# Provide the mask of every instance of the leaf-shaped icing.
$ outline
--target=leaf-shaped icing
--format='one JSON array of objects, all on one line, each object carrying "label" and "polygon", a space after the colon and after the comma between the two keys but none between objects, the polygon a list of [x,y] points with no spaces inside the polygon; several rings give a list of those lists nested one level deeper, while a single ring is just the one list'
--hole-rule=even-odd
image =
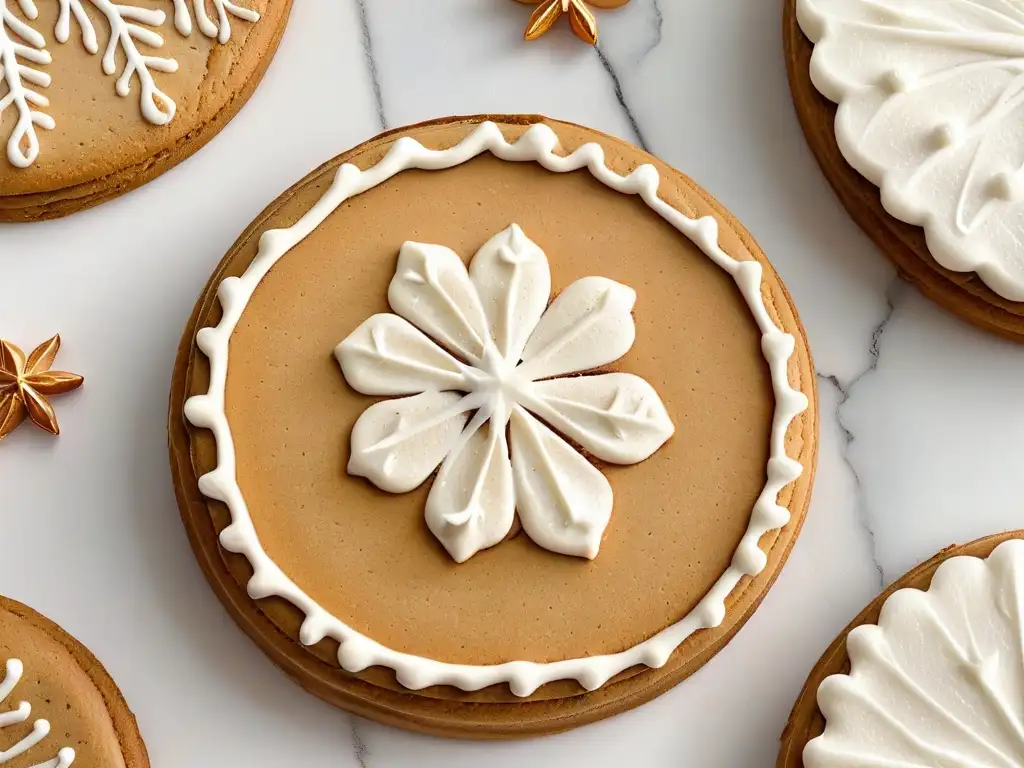
[{"label": "leaf-shaped icing", "polygon": [[456,562],[462,563],[478,552],[501,542],[511,528],[514,517],[515,498],[510,460],[503,422],[498,424],[492,421],[481,427],[480,420],[467,429],[467,435],[445,460],[435,480],[427,499],[426,516],[428,527]]},{"label": "leaf-shaped icing", "polygon": [[475,255],[470,266],[470,277],[476,288],[488,320],[493,340],[501,356],[514,364],[518,362],[528,339],[536,327],[549,301],[551,285],[549,267],[546,255],[515,223],[488,240]]},{"label": "leaf-shaped icing", "polygon": [[472,408],[459,393],[430,391],[415,396],[376,403],[361,414],[351,432],[351,450],[348,471],[352,475],[365,477],[380,489],[393,493],[405,493],[421,485],[438,466],[456,443],[468,417],[466,412]]},{"label": "leaf-shaped icing", "polygon": [[531,380],[546,378],[590,370],[617,360],[629,350],[635,340],[635,328],[631,312],[637,295],[631,288],[602,277],[585,277],[571,284],[551,304],[527,343],[519,370],[520,375]]},{"label": "leaf-shaped icing", "polygon": [[369,395],[403,395],[419,393],[430,390],[445,390],[458,389],[465,386],[462,364],[404,319],[396,315],[383,313],[374,315],[364,322],[335,348],[335,355],[350,386],[359,392]]},{"label": "leaf-shaped icing", "polygon": [[645,380],[632,374],[617,372],[608,374],[553,379],[535,383],[529,390],[530,398],[522,403],[599,459],[618,464],[632,464],[646,459],[665,443],[674,431],[674,427],[659,396]]},{"label": "leaf-shaped icing", "polygon": [[489,333],[486,319],[475,288],[470,280],[464,263],[452,250],[444,246],[410,242],[406,242],[401,248],[395,275],[390,284],[388,294],[389,303],[396,313],[404,317],[419,329],[448,348],[473,363],[481,361],[489,341]]},{"label": "leaf-shaped icing", "polygon": [[1003,766],[1010,768],[1024,767],[1024,623],[1024,541],[1014,540],[999,545],[989,558],[954,557],[940,565],[927,592],[911,589],[899,590],[886,600],[877,624],[858,627],[847,636],[847,650],[851,665],[850,674],[828,677],[818,689],[818,704],[827,721],[824,734],[808,744],[803,755],[806,768],[837,768],[849,766]]},{"label": "leaf-shaped icing", "polygon": [[516,408],[511,419],[512,448],[517,508],[524,531],[540,546],[554,552],[591,559],[597,556],[603,533],[609,521],[613,504],[612,489],[604,475],[561,438],[521,408]]},{"label": "leaf-shaped icing", "polygon": [[924,227],[930,251],[941,265],[955,271],[976,271],[994,291],[1014,301],[1024,299],[1024,10],[1012,0],[798,0],[798,19],[815,46],[810,72],[816,88],[839,105],[835,128],[838,145],[852,166],[882,189],[882,204],[895,218]]}]

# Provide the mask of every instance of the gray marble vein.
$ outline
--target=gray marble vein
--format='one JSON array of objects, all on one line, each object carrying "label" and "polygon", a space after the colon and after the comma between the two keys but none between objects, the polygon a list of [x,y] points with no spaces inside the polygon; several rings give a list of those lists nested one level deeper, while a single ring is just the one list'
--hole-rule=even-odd
[{"label": "gray marble vein", "polygon": [[373,47],[373,39],[369,26],[366,4],[366,0],[355,0],[357,6],[365,59],[368,69],[374,96],[376,111],[381,130],[386,130],[388,125],[385,113],[383,97]]},{"label": "gray marble vein", "polygon": [[833,415],[844,441],[841,450],[842,459],[853,477],[857,499],[856,508],[860,525],[865,533],[872,562],[878,574],[878,585],[880,590],[887,584],[884,571],[878,555],[876,537],[867,508],[862,477],[851,454],[850,448],[857,436],[845,419],[843,411],[858,385],[868,376],[877,370],[880,360],[880,347],[883,336],[894,314],[896,305],[906,286],[902,278],[894,277],[886,291],[886,311],[872,331],[868,351],[868,365],[844,384],[836,375],[817,371],[818,380],[829,384],[838,392],[839,398]]},{"label": "gray marble vein", "polygon": [[664,20],[662,12],[658,4],[658,0],[651,0],[651,11],[652,33],[650,41],[640,54],[636,63],[642,63],[645,58],[659,45],[662,39],[662,31]]},{"label": "gray marble vein", "polygon": [[350,716],[350,732],[353,748],[353,755],[357,765],[361,768],[368,768],[368,760],[370,753],[366,743],[360,731],[361,722],[356,716]]},{"label": "gray marble vein", "polygon": [[650,150],[635,116],[627,103],[617,72],[599,44],[595,49],[601,64],[611,80],[616,100],[628,120],[639,146],[646,151]]}]

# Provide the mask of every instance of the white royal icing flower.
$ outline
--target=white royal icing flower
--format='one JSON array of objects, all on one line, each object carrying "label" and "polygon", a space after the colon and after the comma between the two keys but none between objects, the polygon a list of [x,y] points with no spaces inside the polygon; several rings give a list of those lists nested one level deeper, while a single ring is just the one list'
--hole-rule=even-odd
[{"label": "white royal icing flower", "polygon": [[991,288],[1009,300],[1024,301],[1024,5],[1018,0],[798,0],[798,17],[802,28],[815,45],[810,72],[817,90],[839,105],[835,128],[841,153],[856,170],[881,188],[883,205],[896,219],[924,227],[929,249],[941,266],[960,272],[976,271]]},{"label": "white royal icing flower", "polygon": [[585,277],[569,285],[550,305],[550,271],[545,253],[514,224],[485,242],[467,269],[459,255],[444,246],[407,242],[402,246],[387,298],[395,314],[377,314],[366,320],[334,351],[349,386],[366,395],[403,396],[374,404],[362,414],[352,430],[349,474],[365,477],[384,492],[405,493],[421,485],[440,466],[425,504],[428,527],[458,563],[503,540],[510,530],[517,511],[524,531],[539,545],[551,551],[591,559],[596,556],[613,507],[612,488],[603,474],[550,426],[597,459],[616,464],[634,464],[651,456],[675,431],[657,392],[642,378],[623,372],[573,376],[615,362],[631,348],[636,334],[631,312],[636,298],[633,289],[602,277]]}]

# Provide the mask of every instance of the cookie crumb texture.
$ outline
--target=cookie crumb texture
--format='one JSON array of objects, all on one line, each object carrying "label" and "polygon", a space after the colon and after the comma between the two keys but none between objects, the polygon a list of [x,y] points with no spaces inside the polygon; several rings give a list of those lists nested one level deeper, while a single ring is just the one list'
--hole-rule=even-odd
[{"label": "cookie crumb texture", "polygon": [[113,681],[93,655],[56,625],[26,606],[0,596],[0,763],[9,768],[148,768],[149,760],[134,718]]},{"label": "cookie crumb texture", "polygon": [[161,174],[201,148],[237,113],[261,80],[282,36],[292,0],[126,0],[120,4],[107,0],[6,0],[0,10],[0,221],[29,221],[60,217],[93,206],[131,190]]}]

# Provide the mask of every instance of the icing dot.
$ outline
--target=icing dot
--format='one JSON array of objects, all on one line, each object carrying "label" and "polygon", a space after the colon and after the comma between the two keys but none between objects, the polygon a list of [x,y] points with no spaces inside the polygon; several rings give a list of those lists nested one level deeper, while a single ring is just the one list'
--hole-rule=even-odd
[{"label": "icing dot", "polygon": [[648,189],[656,191],[660,181],[660,177],[656,168],[650,164],[643,164],[635,168],[630,177],[640,189]]},{"label": "icing dot", "polygon": [[225,488],[225,477],[219,468],[200,477],[198,481],[199,490],[205,495],[219,501],[226,501],[226,494],[223,489]]},{"label": "icing dot", "polygon": [[313,645],[323,640],[326,635],[326,624],[320,617],[311,615],[302,623],[299,634],[300,643],[307,646]]},{"label": "icing dot", "polygon": [[767,555],[755,544],[751,546],[743,546],[736,553],[734,557],[734,566],[746,575],[750,576],[754,576],[762,572],[767,565]]},{"label": "icing dot", "polygon": [[237,524],[232,524],[225,528],[221,533],[219,539],[222,546],[227,550],[231,552],[238,553],[244,551],[246,538],[244,532],[238,528]]},{"label": "icing dot", "polygon": [[720,602],[706,599],[698,609],[701,620],[701,626],[704,628],[712,628],[720,626],[725,618],[725,606]]},{"label": "icing dot", "polygon": [[932,131],[931,138],[933,146],[937,149],[943,149],[954,146],[959,143],[962,136],[962,130],[957,126],[951,123],[945,123],[938,126]]},{"label": "icing dot", "polygon": [[197,345],[201,351],[209,356],[219,344],[219,337],[215,328],[208,327],[202,329],[197,333],[196,340]]},{"label": "icing dot", "polygon": [[523,672],[524,673],[514,674],[509,682],[509,687],[513,694],[521,698],[529,696],[533,694],[539,686],[539,682]]},{"label": "icing dot", "polygon": [[589,668],[577,677],[578,682],[589,691],[595,690],[603,685],[607,678],[603,674],[592,668]]},{"label": "icing dot", "polygon": [[339,663],[347,672],[360,672],[372,665],[373,661],[373,654],[367,643],[354,639],[348,639],[339,646],[338,655]]},{"label": "icing dot", "polygon": [[660,648],[650,648],[645,650],[641,661],[645,666],[656,669],[663,667],[667,661],[670,654],[665,652],[665,650]]},{"label": "icing dot", "polygon": [[1008,201],[1012,201],[1017,200],[1024,196],[1020,179],[1016,176],[1005,172],[1000,172],[989,179],[986,189],[988,195],[992,198]]},{"label": "icing dot", "polygon": [[795,480],[801,475],[803,470],[802,465],[788,457],[780,457],[770,457],[768,464],[768,475],[773,479],[783,484],[783,486],[787,485]]},{"label": "icing dot", "polygon": [[880,84],[883,89],[888,91],[893,94],[904,93],[911,89],[911,77],[906,73],[900,70],[893,69],[885,73],[881,77]]},{"label": "icing dot", "polygon": [[763,354],[767,357],[782,357],[787,358],[791,356],[795,348],[795,340],[793,335],[776,332],[770,332],[762,337],[761,343]]},{"label": "icing dot", "polygon": [[254,574],[247,584],[247,591],[250,597],[254,599],[260,599],[268,597],[275,594],[274,582],[273,578],[267,578],[260,574]]},{"label": "icing dot", "polygon": [[211,419],[208,411],[209,403],[209,397],[205,395],[199,395],[188,399],[184,406],[184,414],[187,420],[195,426],[205,428],[211,426]]}]

